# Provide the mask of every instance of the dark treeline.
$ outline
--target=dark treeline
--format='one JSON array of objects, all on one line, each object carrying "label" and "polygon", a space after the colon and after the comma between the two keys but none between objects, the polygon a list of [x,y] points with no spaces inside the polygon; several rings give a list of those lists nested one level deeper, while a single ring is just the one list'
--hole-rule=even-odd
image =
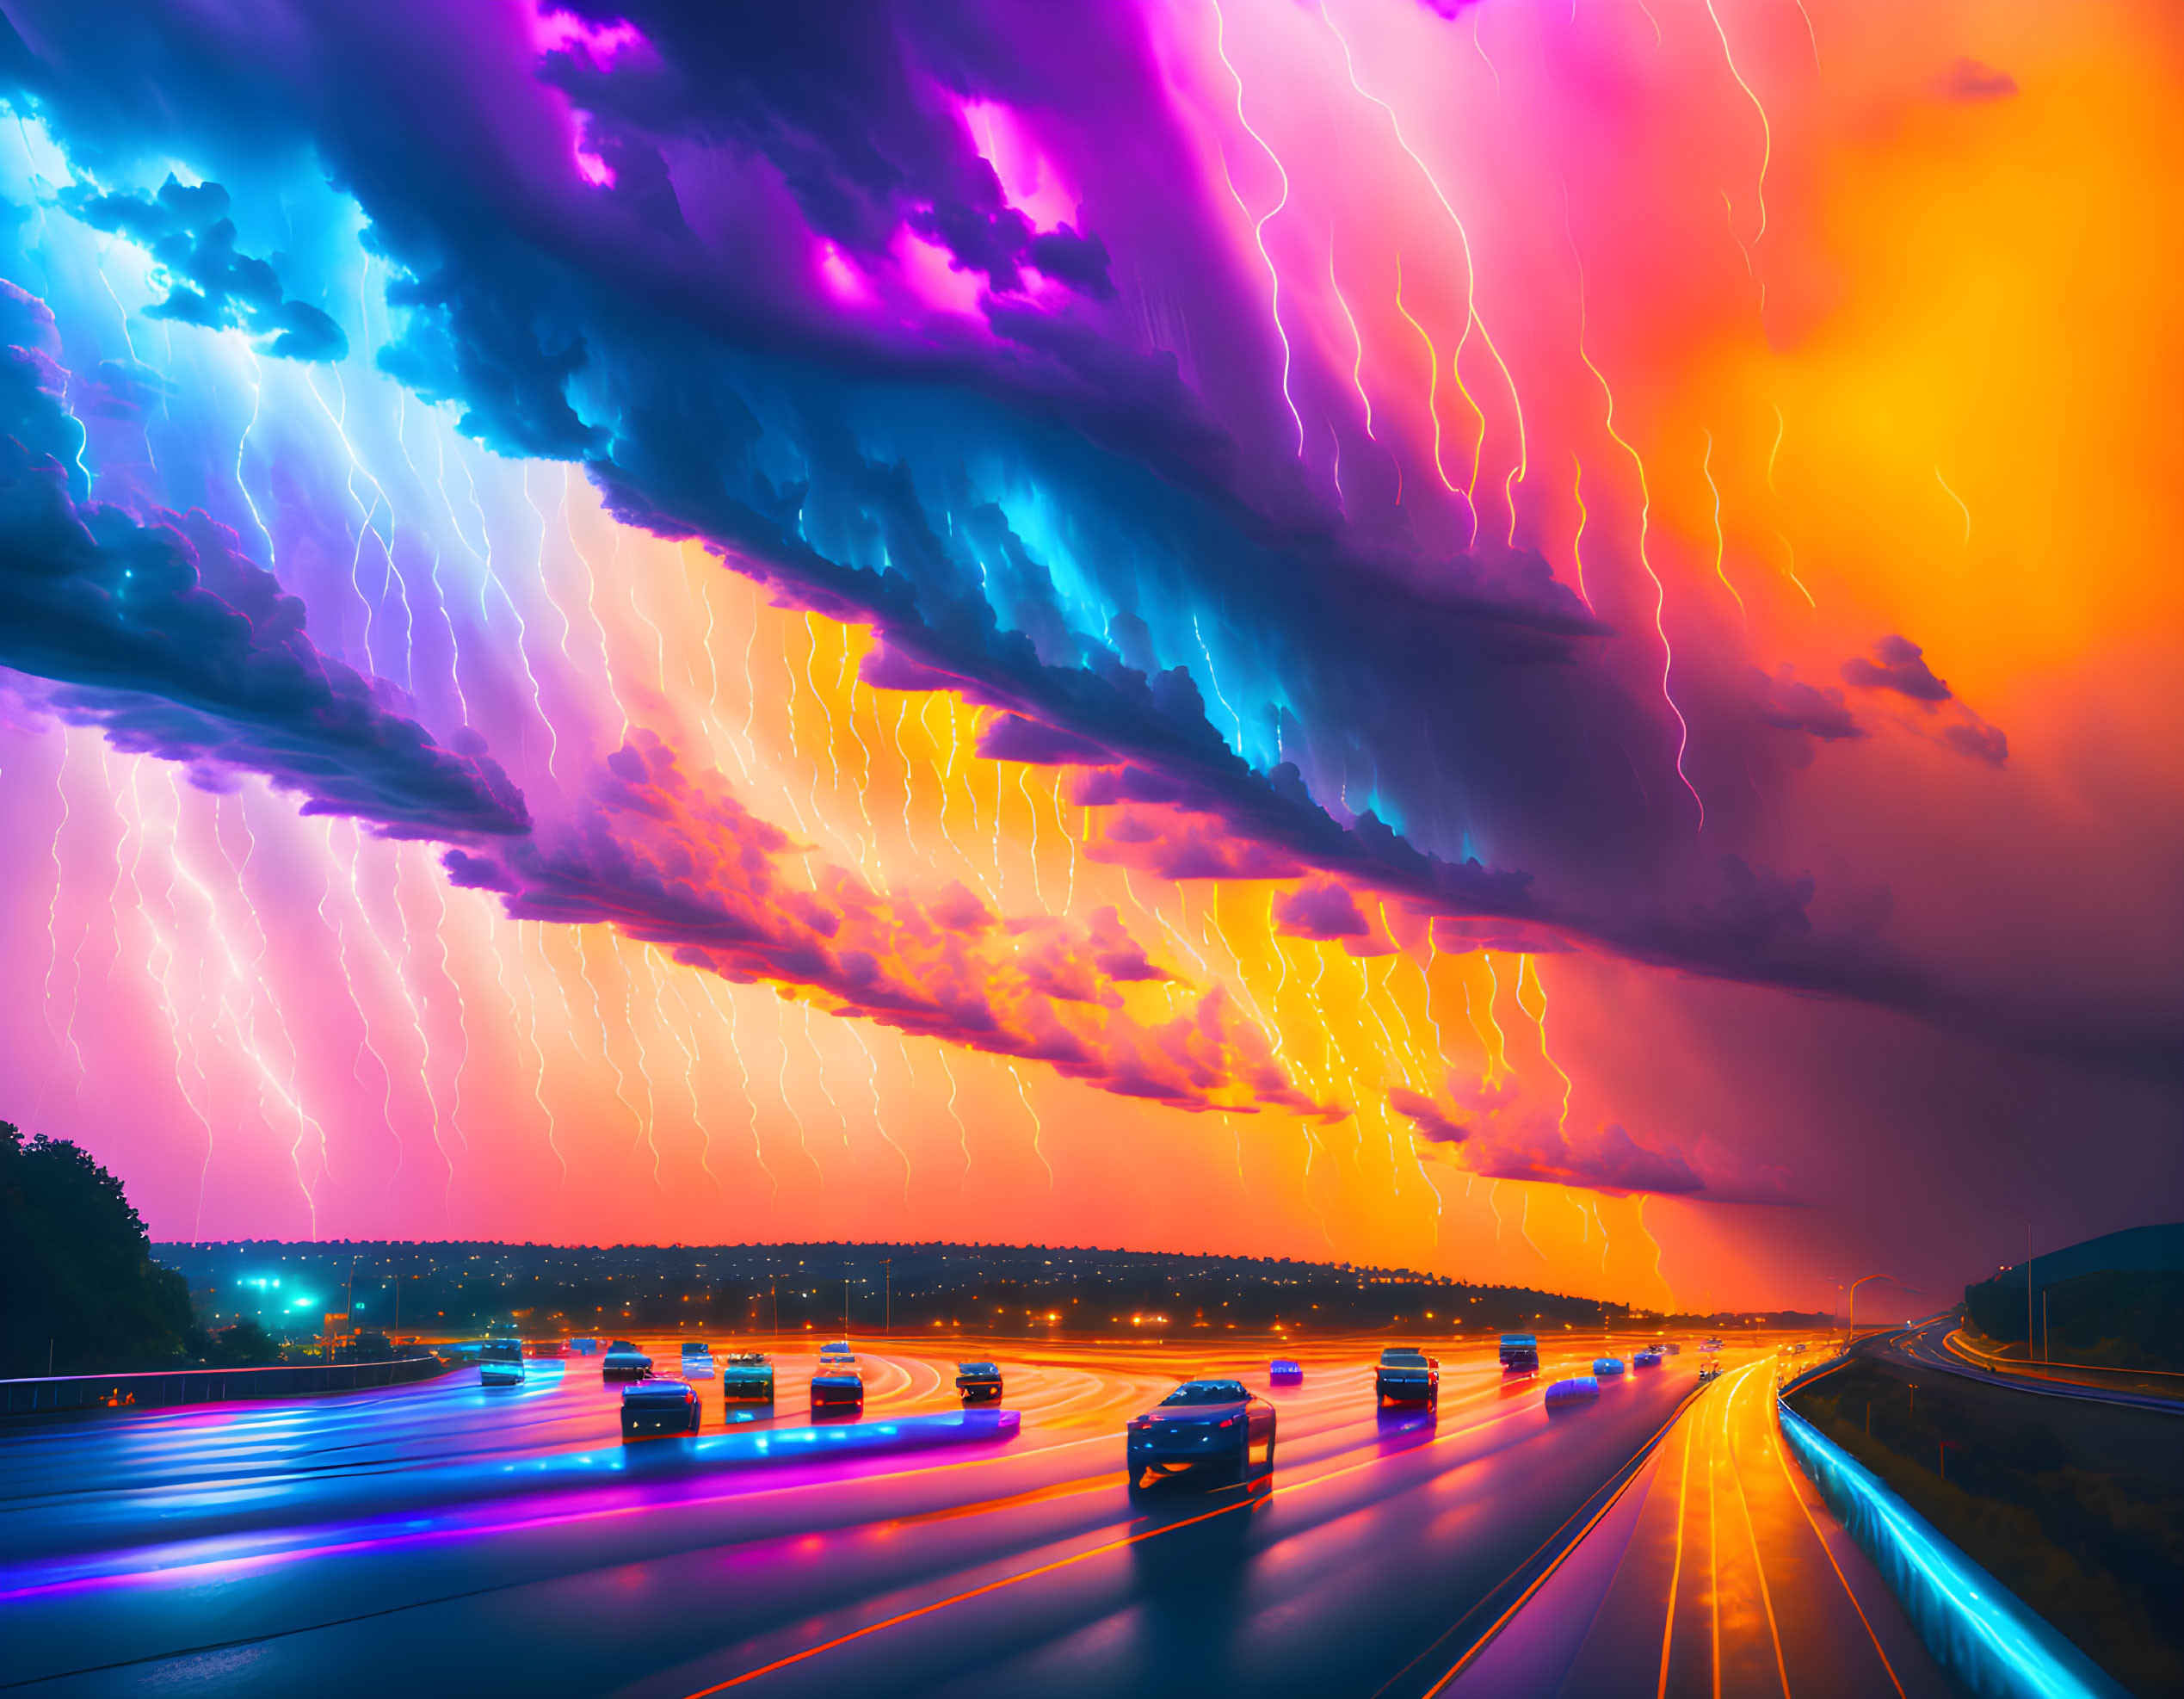
[{"label": "dark treeline", "polygon": [[[1523,1327],[1626,1327],[1663,1320],[1618,1304],[1527,1288],[1476,1285],[1403,1270],[1249,1257],[1052,1246],[916,1243],[571,1247],[484,1242],[370,1242],[160,1245],[158,1259],[186,1275],[201,1316],[318,1322],[318,1311],[351,1311],[353,1324],[402,1332],[461,1333],[511,1323],[530,1335],[684,1327],[741,1331],[877,1331],[966,1328],[985,1333],[1089,1332],[1155,1335],[1193,1328],[1346,1331],[1402,1327],[1426,1334]],[[1774,1315],[1675,1319],[1719,1325],[1818,1325],[1824,1317]],[[291,1311],[296,1293],[314,1301]]]}]

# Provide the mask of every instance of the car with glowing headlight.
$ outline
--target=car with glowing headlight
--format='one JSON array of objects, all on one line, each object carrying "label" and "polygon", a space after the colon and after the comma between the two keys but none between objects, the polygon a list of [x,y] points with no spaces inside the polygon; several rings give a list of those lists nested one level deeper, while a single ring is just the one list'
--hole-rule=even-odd
[{"label": "car with glowing headlight", "polygon": [[815,1413],[822,1408],[840,1406],[861,1407],[865,1389],[861,1371],[854,1356],[843,1347],[830,1346],[823,1353],[809,1385],[810,1406]]},{"label": "car with glowing headlight", "polygon": [[1276,1440],[1276,1411],[1271,1401],[1250,1393],[1239,1380],[1205,1379],[1181,1383],[1155,1407],[1130,1419],[1126,1431],[1126,1455],[1132,1491],[1138,1491],[1152,1480],[1169,1476],[1194,1475],[1212,1485],[1245,1485],[1260,1474],[1272,1473]]},{"label": "car with glowing headlight", "polygon": [[693,1341],[683,1343],[681,1349],[681,1373],[683,1380],[713,1379],[717,1371],[709,1345],[703,1342]]},{"label": "car with glowing headlight", "polygon": [[488,1339],[480,1345],[478,1357],[480,1386],[523,1385],[526,1381],[526,1369],[521,1345],[518,1341],[504,1339]]},{"label": "car with glowing headlight", "polygon": [[1660,1347],[1656,1346],[1641,1349],[1634,1353],[1631,1360],[1632,1368],[1652,1368],[1661,1367],[1663,1361],[1663,1354]]},{"label": "car with glowing headlight", "polygon": [[1002,1399],[1003,1389],[1003,1377],[997,1364],[990,1361],[959,1362],[955,1386],[965,1403],[994,1401]]},{"label": "car with glowing headlight", "polygon": [[1376,1402],[1438,1405],[1438,1362],[1413,1346],[1388,1347],[1382,1351],[1375,1375]]},{"label": "car with glowing headlight", "polygon": [[602,1381],[644,1381],[651,1376],[653,1365],[651,1356],[626,1340],[614,1340],[610,1343],[602,1359]]},{"label": "car with glowing headlight", "polygon": [[774,1368],[769,1356],[764,1353],[732,1353],[723,1360],[719,1370],[724,1406],[750,1405],[772,1405],[775,1395]]},{"label": "car with glowing headlight", "polygon": [[623,1387],[620,1429],[624,1438],[698,1434],[701,1423],[701,1406],[697,1391],[683,1381],[644,1380]]}]

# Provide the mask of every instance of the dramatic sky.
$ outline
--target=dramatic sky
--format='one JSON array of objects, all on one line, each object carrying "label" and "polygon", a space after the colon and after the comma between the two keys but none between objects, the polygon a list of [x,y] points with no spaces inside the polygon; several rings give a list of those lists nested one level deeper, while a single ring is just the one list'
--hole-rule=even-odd
[{"label": "dramatic sky", "polygon": [[586,1241],[913,1237],[1089,1243],[1397,1263],[1655,1303],[1827,1305],[1835,1282],[1883,1270],[1935,1294],[2039,1245],[2179,1214],[2184,973],[2184,593],[2175,161],[2184,155],[2184,38],[2164,5],[1714,0],[1202,0],[1080,7],[961,0],[799,8],[679,0],[0,0],[0,1118],[83,1143],[120,1173],[161,1238],[452,1236]]}]

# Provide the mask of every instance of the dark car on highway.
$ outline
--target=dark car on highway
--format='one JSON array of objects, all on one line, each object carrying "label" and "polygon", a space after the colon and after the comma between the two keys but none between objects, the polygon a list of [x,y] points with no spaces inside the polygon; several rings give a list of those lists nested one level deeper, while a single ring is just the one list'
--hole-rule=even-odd
[{"label": "dark car on highway", "polygon": [[642,1381],[650,1377],[652,1368],[652,1359],[629,1341],[616,1340],[610,1343],[602,1359],[602,1381]]},{"label": "dark car on highway", "polygon": [[843,1406],[861,1407],[865,1392],[861,1372],[854,1356],[844,1347],[833,1344],[822,1352],[818,1366],[810,1381],[809,1403],[814,1413],[824,1407]]},{"label": "dark car on highway", "polygon": [[682,1381],[646,1380],[625,1387],[622,1398],[621,1430],[624,1439],[668,1435],[695,1435],[700,1430],[701,1405],[696,1390]]},{"label": "dark car on highway", "polygon": [[1276,1436],[1276,1412],[1271,1401],[1249,1393],[1239,1380],[1197,1380],[1180,1385],[1155,1408],[1132,1418],[1126,1429],[1126,1453],[1132,1491],[1138,1491],[1151,1480],[1174,1475],[1195,1475],[1212,1485],[1242,1485],[1273,1469]]},{"label": "dark car on highway", "polygon": [[1376,1399],[1384,1403],[1438,1405],[1438,1362],[1414,1347],[1391,1347],[1384,1350],[1375,1373]]},{"label": "dark car on highway", "polygon": [[719,1370],[724,1406],[750,1405],[773,1405],[775,1394],[774,1369],[769,1356],[762,1352],[730,1354],[723,1360]]},{"label": "dark car on highway", "polygon": [[1269,1363],[1269,1384],[1279,1386],[1292,1386],[1302,1384],[1304,1377],[1301,1363],[1294,1359],[1277,1358]]},{"label": "dark car on highway", "polygon": [[966,1403],[998,1400],[1003,1396],[1003,1381],[997,1364],[987,1361],[959,1362],[955,1385],[959,1394]]}]

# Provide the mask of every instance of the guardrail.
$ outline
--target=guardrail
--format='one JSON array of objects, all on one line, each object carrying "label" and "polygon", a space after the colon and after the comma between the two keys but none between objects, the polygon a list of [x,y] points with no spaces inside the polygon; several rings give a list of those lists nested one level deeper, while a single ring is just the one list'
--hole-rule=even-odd
[{"label": "guardrail", "polygon": [[434,1377],[449,1367],[435,1356],[423,1356],[375,1362],[297,1364],[262,1368],[163,1371],[119,1375],[52,1377],[0,1381],[0,1412],[9,1415],[74,1411],[130,1410],[324,1393],[404,1384]]},{"label": "guardrail", "polygon": [[2184,1371],[2134,1368],[2039,1359],[2029,1361],[1985,1351],[1972,1344],[1960,1327],[1944,1336],[1944,1348],[1968,1362],[1993,1372],[2027,1378],[2059,1379],[2072,1384],[2095,1385],[2099,1382],[2069,1382],[2068,1376],[2058,1377],[2051,1373],[2057,1369],[2070,1369],[2126,1380],[2157,1379],[2175,1382],[2184,1395]]},{"label": "guardrail", "polygon": [[1833,1511],[1887,1581],[1929,1653],[1971,1693],[2010,1699],[2126,1699],[2124,1690],[2055,1629],[2009,1592],[1866,1469],[1778,1399],[1780,1428],[1790,1449]]}]

